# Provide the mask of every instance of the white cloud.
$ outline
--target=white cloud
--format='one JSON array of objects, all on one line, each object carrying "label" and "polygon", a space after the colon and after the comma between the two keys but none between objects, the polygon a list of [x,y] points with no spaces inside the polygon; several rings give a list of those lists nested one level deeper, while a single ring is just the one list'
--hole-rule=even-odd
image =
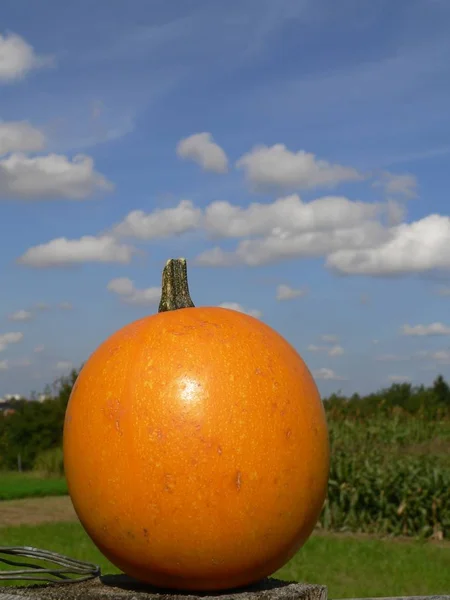
[{"label": "white cloud", "polygon": [[17,343],[23,340],[23,333],[19,332],[7,332],[9,333],[0,334],[0,351],[4,351],[9,344]]},{"label": "white cloud", "polygon": [[403,326],[401,331],[403,335],[412,336],[431,336],[446,335],[450,335],[450,327],[443,324],[444,323],[437,322],[427,325],[420,324],[413,326],[407,324]]},{"label": "white cloud", "polygon": [[66,371],[71,369],[72,367],[72,362],[62,360],[64,361],[58,361],[55,366],[57,370],[62,370]]},{"label": "white cloud", "polygon": [[280,231],[275,231],[265,238],[244,240],[239,243],[235,251],[227,252],[218,247],[206,250],[194,259],[199,266],[232,266],[238,264],[244,264],[248,266],[256,266],[268,264],[287,259],[323,256],[343,248],[350,248],[354,249],[372,247],[388,236],[388,232],[380,223],[368,221],[356,227],[298,234]]},{"label": "white cloud", "polygon": [[392,383],[408,383],[412,380],[409,376],[392,374],[394,375],[388,375],[388,380]]},{"label": "white cloud", "polygon": [[399,225],[388,230],[388,238],[364,248],[345,248],[333,251],[326,260],[326,265],[330,268],[341,273],[357,275],[386,275],[414,273],[428,271],[441,268],[446,269],[450,268],[450,217],[433,214],[418,221]]},{"label": "white cloud", "polygon": [[33,314],[29,311],[22,309],[21,309],[17,311],[8,316],[9,320],[14,321],[28,321],[32,319],[33,318]]},{"label": "white cloud", "polygon": [[305,203],[296,194],[276,199],[273,203],[252,203],[246,208],[223,201],[212,202],[203,212],[188,200],[181,201],[177,207],[146,214],[141,211],[134,211],[112,230],[115,234],[145,239],[167,236],[202,227],[210,235],[227,238],[248,237],[239,242],[235,250],[226,251],[217,246],[205,251],[195,258],[196,264],[206,266],[230,266],[241,264],[256,266],[294,258],[326,256],[326,266],[339,273],[377,276],[414,273],[440,268],[450,268],[450,217],[434,214],[415,222],[384,226],[377,217],[385,214],[391,224],[403,218],[403,207],[398,212],[395,200],[382,204],[357,202],[338,196],[327,196]]},{"label": "white cloud", "polygon": [[196,228],[200,226],[202,215],[201,209],[195,207],[191,200],[181,200],[177,207],[165,209],[158,209],[150,213],[145,213],[141,210],[135,210],[129,213],[122,222],[113,227],[112,233],[119,236],[127,237],[131,237],[143,240],[148,240],[167,237],[180,234]]},{"label": "white cloud", "polygon": [[286,284],[281,284],[277,286],[276,295],[276,299],[279,301],[283,301],[290,300],[295,298],[304,296],[307,293],[305,289],[295,289]]},{"label": "white cloud", "polygon": [[26,121],[15,121],[11,122],[0,122],[0,156],[11,153],[20,152],[34,152],[42,150],[45,145],[45,136],[41,131],[31,125]]},{"label": "white cloud", "polygon": [[107,286],[108,290],[120,296],[125,303],[136,305],[150,305],[159,303],[161,295],[161,287],[152,287],[144,289],[139,289],[135,288],[133,281],[125,277],[117,278],[110,281]]},{"label": "white cloud", "polygon": [[[290,259],[325,256],[327,268],[342,274],[378,276],[399,275],[424,272],[439,269],[450,269],[450,216],[433,214],[411,223],[397,223],[405,217],[403,207],[394,201],[381,204],[353,202],[343,197],[328,196],[305,203],[295,194],[268,204],[254,202],[246,208],[234,206],[227,202],[213,202],[205,209],[204,224],[206,231],[214,236],[225,237],[246,237],[232,250],[224,250],[218,246],[206,250],[195,259],[197,265],[226,267],[241,264],[257,266]],[[387,215],[388,226],[384,225],[379,219],[380,215]],[[439,294],[447,295],[446,287]]]},{"label": "white cloud", "polygon": [[45,156],[29,157],[22,153],[14,153],[0,160],[0,198],[16,198],[33,200],[38,199],[53,199],[66,198],[74,200],[83,200],[98,190],[105,191],[111,191],[115,186],[94,169],[94,162],[91,157],[83,155],[77,155],[70,159],[64,155],[50,154]]},{"label": "white cloud", "polygon": [[232,252],[227,252],[218,247],[216,247],[206,250],[198,255],[194,260],[195,264],[199,266],[214,267],[225,267],[232,266],[238,263],[237,256]]},{"label": "white cloud", "polygon": [[337,336],[333,334],[322,334],[321,337],[322,341],[329,343],[337,343],[339,340],[338,336]]},{"label": "white cloud", "polygon": [[250,152],[245,154],[237,161],[236,166],[245,170],[247,179],[256,186],[275,186],[287,188],[310,189],[317,187],[334,187],[341,183],[348,181],[357,181],[364,178],[356,169],[317,159],[314,154],[303,151],[293,152],[289,150],[282,144],[276,144],[270,147],[263,145],[254,147]]},{"label": "white cloud", "polygon": [[405,204],[389,198],[386,203],[387,225],[391,227],[398,225],[404,221],[406,214],[406,208]]},{"label": "white cloud", "polygon": [[271,203],[252,203],[246,208],[242,208],[224,201],[217,201],[210,204],[205,210],[205,226],[206,230],[216,236],[225,237],[236,237],[259,236],[281,233],[297,233],[326,231],[339,228],[350,228],[374,217],[385,209],[384,205],[350,201],[346,197],[334,196],[325,196],[306,203],[302,201],[298,195],[294,194],[286,197],[280,198]]},{"label": "white cloud", "polygon": [[224,151],[213,139],[211,133],[205,132],[201,132],[190,136],[179,141],[176,150],[177,154],[180,158],[191,160],[198,164],[205,170],[222,174],[228,172],[228,160]]},{"label": "white cloud", "polygon": [[107,286],[108,290],[120,295],[126,296],[132,294],[135,290],[133,282],[129,278],[123,277],[121,278],[116,278],[110,281]]},{"label": "white cloud", "polygon": [[418,357],[419,356],[423,358],[428,358],[442,364],[450,364],[450,350],[439,350],[437,351],[422,351],[418,353]]},{"label": "white cloud", "polygon": [[7,33],[5,34],[0,34],[0,83],[10,83],[21,79],[32,70],[53,65],[55,60],[51,57],[40,56],[36,54],[32,46],[25,41],[21,36],[13,33]]},{"label": "white cloud", "polygon": [[403,174],[397,174],[386,171],[383,171],[380,175],[380,179],[373,183],[373,187],[382,187],[387,195],[394,196],[403,196],[407,198],[413,198],[417,196],[417,180],[415,176],[409,173]]},{"label": "white cloud", "polygon": [[342,381],[346,380],[346,378],[335,373],[332,369],[326,368],[321,368],[313,372],[313,375],[315,379],[321,380],[338,381]]},{"label": "white cloud", "polygon": [[255,309],[248,309],[244,308],[241,304],[233,302],[224,302],[218,305],[221,307],[229,309],[244,313],[250,316],[257,318],[262,318],[262,311]]},{"label": "white cloud", "polygon": [[332,346],[321,346],[310,344],[307,348],[308,351],[313,352],[322,352],[326,353],[330,356],[341,356],[345,352],[342,346],[336,344]]},{"label": "white cloud", "polygon": [[40,311],[45,311],[49,309],[50,308],[48,304],[46,303],[40,302],[35,305],[35,308]]},{"label": "white cloud", "polygon": [[433,359],[439,362],[450,363],[450,351],[446,350],[440,350],[433,353],[432,356]]},{"label": "white cloud", "polygon": [[308,344],[307,350],[311,352],[320,352],[325,347],[318,346],[314,344],[310,344],[309,346]]},{"label": "white cloud", "polygon": [[107,236],[96,237],[92,236],[84,236],[78,239],[57,238],[45,244],[38,245],[30,248],[16,261],[21,264],[37,268],[52,267],[60,267],[91,262],[98,263],[113,263],[128,264],[135,252],[133,247],[119,243],[113,237]]},{"label": "white cloud", "polygon": [[35,353],[39,353],[43,351],[44,351],[45,347],[44,345],[39,345],[35,347],[33,351]]},{"label": "white cloud", "polygon": [[344,354],[344,350],[342,346],[338,345],[334,345],[329,349],[328,354],[331,356],[339,356],[343,354]]},{"label": "white cloud", "polygon": [[8,370],[9,368],[9,364],[7,360],[4,360],[0,361],[0,371],[3,370]]}]

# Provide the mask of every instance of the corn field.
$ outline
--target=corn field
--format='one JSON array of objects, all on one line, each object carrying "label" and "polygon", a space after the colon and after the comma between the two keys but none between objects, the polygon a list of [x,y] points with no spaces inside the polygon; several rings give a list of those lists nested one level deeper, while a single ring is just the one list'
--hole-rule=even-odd
[{"label": "corn field", "polygon": [[328,495],[318,526],[328,530],[426,537],[433,537],[437,539],[450,538],[450,419],[430,421],[416,417],[406,416],[374,417],[367,419],[346,419],[332,418],[328,415],[332,456]]}]

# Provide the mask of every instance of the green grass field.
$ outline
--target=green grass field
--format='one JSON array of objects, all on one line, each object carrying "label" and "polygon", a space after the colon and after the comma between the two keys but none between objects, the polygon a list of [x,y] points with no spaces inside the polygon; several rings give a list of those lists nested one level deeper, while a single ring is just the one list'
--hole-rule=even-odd
[{"label": "green grass field", "polygon": [[[282,579],[324,584],[328,586],[329,599],[379,596],[423,595],[446,594],[450,593],[450,545],[434,545],[426,542],[408,541],[396,541],[328,535],[314,535],[295,558],[275,575]],[[100,565],[104,574],[118,572],[98,551],[78,523],[57,523],[37,526],[23,526],[0,529],[1,545],[29,545],[59,552],[69,556]]]},{"label": "green grass field", "polygon": [[59,477],[44,478],[34,473],[20,473],[0,471],[0,500],[10,500],[34,497],[58,496],[67,494],[67,486],[65,478]]}]

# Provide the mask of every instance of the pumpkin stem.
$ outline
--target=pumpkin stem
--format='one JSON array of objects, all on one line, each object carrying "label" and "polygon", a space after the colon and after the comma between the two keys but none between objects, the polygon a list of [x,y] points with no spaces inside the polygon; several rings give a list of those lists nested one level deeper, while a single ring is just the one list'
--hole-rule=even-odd
[{"label": "pumpkin stem", "polygon": [[187,266],[186,259],[182,258],[170,259],[166,262],[162,275],[162,290],[158,313],[186,308],[190,308],[195,306],[190,296],[187,275]]}]

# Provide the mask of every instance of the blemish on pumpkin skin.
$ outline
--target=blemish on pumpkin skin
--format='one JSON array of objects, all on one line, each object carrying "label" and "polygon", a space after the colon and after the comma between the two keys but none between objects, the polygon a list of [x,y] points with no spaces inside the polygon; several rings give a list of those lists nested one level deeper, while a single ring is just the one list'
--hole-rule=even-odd
[{"label": "blemish on pumpkin skin", "polygon": [[241,490],[242,483],[241,472],[239,471],[236,472],[235,481],[235,485],[238,492]]},{"label": "blemish on pumpkin skin", "polygon": [[117,431],[122,435],[120,420],[121,416],[125,414],[125,409],[121,404],[119,399],[115,398],[110,398],[107,402],[107,406],[103,409],[111,420],[114,421],[114,426]]},{"label": "blemish on pumpkin skin", "polygon": [[201,443],[205,445],[208,449],[212,447],[213,443],[212,441],[205,439],[202,435],[200,438]]},{"label": "blemish on pumpkin skin", "polygon": [[115,354],[121,350],[121,348],[120,346],[116,346],[111,348],[110,348],[108,353],[110,357],[114,356]]},{"label": "blemish on pumpkin skin", "polygon": [[217,448],[217,452],[219,455],[223,455],[222,454],[223,451],[221,446],[219,445]]},{"label": "blemish on pumpkin skin", "polygon": [[143,534],[145,538],[148,538],[149,537],[149,533],[147,528],[143,528]]},{"label": "blemish on pumpkin skin", "polygon": [[285,433],[285,438],[289,440],[292,434],[292,433],[291,429],[288,429]]},{"label": "blemish on pumpkin skin", "polygon": [[165,474],[164,477],[164,490],[168,493],[173,493],[175,488],[175,478],[170,474]]},{"label": "blemish on pumpkin skin", "polygon": [[220,325],[217,323],[211,321],[203,320],[199,320],[198,323],[202,326],[209,326],[217,328],[220,328]]}]

